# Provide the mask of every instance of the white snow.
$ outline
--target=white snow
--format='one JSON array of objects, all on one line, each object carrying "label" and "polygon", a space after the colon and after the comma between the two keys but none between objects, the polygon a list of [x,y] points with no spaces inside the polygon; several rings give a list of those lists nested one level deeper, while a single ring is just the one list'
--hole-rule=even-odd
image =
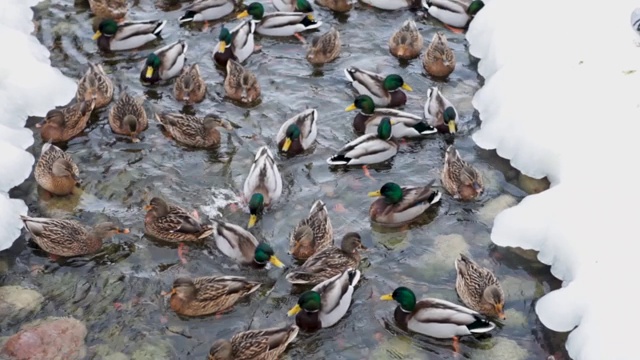
[{"label": "white snow", "polygon": [[49,52],[31,33],[33,29],[31,6],[38,4],[39,0],[1,0],[0,5],[0,36],[3,40],[4,50],[0,56],[0,218],[0,251],[8,248],[19,235],[22,224],[18,215],[27,213],[27,207],[22,200],[9,199],[7,191],[23,182],[31,172],[34,161],[33,156],[24,150],[33,144],[33,133],[24,127],[27,116],[44,116],[46,112],[56,106],[68,103],[74,95],[75,83],[50,66]]},{"label": "white snow", "polygon": [[640,192],[635,190],[638,162],[640,127],[640,48],[634,44],[635,35],[630,24],[630,14],[640,3],[627,0],[596,3],[572,0],[557,1],[485,0],[486,5],[473,21],[467,34],[471,53],[480,59],[479,70],[486,80],[485,86],[476,93],[473,102],[482,120],[481,129],[472,136],[481,148],[494,149],[522,172],[533,177],[548,176],[552,187],[543,193],[526,197],[520,204],[501,213],[495,220],[492,239],[497,245],[539,250],[539,260],[552,266],[552,273],[563,281],[564,287],[545,296],[536,303],[536,311],[545,326],[556,331],[571,331],[567,345],[570,357],[581,360],[622,360],[639,358],[634,345],[635,327],[640,321],[640,314],[637,310],[639,240],[638,235]]}]

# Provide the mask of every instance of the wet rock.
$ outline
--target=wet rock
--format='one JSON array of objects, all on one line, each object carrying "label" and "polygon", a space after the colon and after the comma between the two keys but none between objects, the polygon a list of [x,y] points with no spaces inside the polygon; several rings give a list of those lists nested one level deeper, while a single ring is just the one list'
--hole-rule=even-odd
[{"label": "wet rock", "polygon": [[8,260],[6,259],[0,258],[0,275],[2,275],[8,272],[9,268]]},{"label": "wet rock", "polygon": [[130,358],[126,355],[120,352],[116,352],[103,357],[103,360],[129,360]]},{"label": "wet rock", "polygon": [[42,305],[44,299],[42,295],[36,291],[19,286],[2,286],[0,289],[0,318],[5,318],[11,316],[12,319],[21,318],[31,313],[39,311]]},{"label": "wet rock", "polygon": [[538,283],[533,280],[520,277],[506,276],[500,280],[502,286],[505,293],[506,300],[510,302],[520,300],[528,300],[536,298],[536,294],[540,292],[538,289]]},{"label": "wet rock", "polygon": [[527,317],[521,312],[514,309],[509,309],[509,308],[505,310],[506,319],[504,322],[505,326],[510,328],[521,327],[528,327]]},{"label": "wet rock", "polygon": [[[372,232],[373,242],[379,244],[383,246],[389,250],[397,250],[405,248],[409,246],[411,242],[410,233],[406,231],[400,232],[381,232],[375,231]],[[381,228],[380,230],[384,231],[386,228]]]},{"label": "wet rock", "polygon": [[421,359],[428,360],[423,354],[418,355],[412,344],[412,340],[410,337],[402,336],[395,336],[381,344],[373,351],[369,357],[370,360],[404,359]]},{"label": "wet rock", "polygon": [[478,212],[477,216],[480,221],[488,225],[492,225],[495,218],[500,212],[517,204],[517,198],[507,194],[503,194],[487,202]]},{"label": "wet rock", "polygon": [[425,267],[425,275],[429,280],[433,280],[448,276],[455,273],[454,262],[461,252],[467,254],[469,247],[463,236],[458,234],[450,234],[446,235],[440,235],[435,238],[433,247],[431,252],[427,253],[419,258],[420,263]]},{"label": "wet rock", "polygon": [[153,360],[168,359],[172,357],[169,354],[169,350],[167,345],[162,343],[155,344],[145,343],[140,346],[132,355],[131,360]]},{"label": "wet rock", "polygon": [[19,332],[9,338],[4,345],[0,353],[12,360],[37,360],[44,359],[59,360],[68,360],[83,359],[86,355],[85,338],[87,334],[87,328],[82,322],[73,318],[60,318],[50,317],[45,319],[36,321],[23,326]]},{"label": "wet rock", "polygon": [[528,358],[528,354],[526,350],[520,347],[515,341],[501,337],[495,337],[489,342],[493,345],[485,350],[474,352],[472,358],[475,360],[524,360]]},{"label": "wet rock", "polygon": [[525,191],[530,194],[536,194],[548,189],[550,186],[550,182],[546,177],[541,179],[536,179],[528,176],[521,173],[518,179],[518,183],[519,187]]}]

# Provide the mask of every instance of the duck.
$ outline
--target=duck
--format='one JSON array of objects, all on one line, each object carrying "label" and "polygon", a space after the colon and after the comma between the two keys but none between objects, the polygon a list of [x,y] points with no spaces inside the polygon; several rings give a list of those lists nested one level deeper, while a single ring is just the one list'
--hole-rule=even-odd
[{"label": "duck", "polygon": [[157,83],[162,80],[167,80],[178,76],[181,72],[185,62],[188,46],[184,40],[180,40],[160,48],[149,54],[146,60],[145,65],[140,75],[140,80],[143,85],[149,85]]},{"label": "duck", "polygon": [[449,145],[446,150],[443,170],[441,174],[441,180],[444,187],[455,199],[466,201],[471,201],[477,198],[484,191],[483,178],[479,171],[467,162],[463,160],[454,145]]},{"label": "duck", "polygon": [[76,96],[77,101],[88,100],[92,97],[96,98],[95,105],[96,109],[104,107],[110,103],[113,97],[114,89],[113,83],[100,64],[94,64],[89,61],[89,68],[79,81]]},{"label": "duck", "polygon": [[261,329],[244,331],[236,334],[229,340],[224,339],[220,339],[213,343],[209,351],[208,360],[252,360],[256,359],[267,360],[278,360],[285,351],[287,347],[298,335],[299,329],[296,325],[290,325],[286,327]]},{"label": "duck", "polygon": [[160,38],[162,30],[166,24],[166,20],[131,21],[118,24],[114,19],[105,19],[100,22],[98,29],[93,36],[92,39],[97,41],[98,48],[103,51],[121,51],[135,49],[140,47],[150,42]]},{"label": "duck", "polygon": [[419,6],[420,3],[419,0],[360,0],[364,3],[379,9],[386,10],[397,10],[407,8],[413,8]]},{"label": "duck", "polygon": [[369,193],[368,197],[379,197],[371,205],[369,209],[369,215],[372,222],[391,228],[396,227],[400,227],[414,220],[418,217],[433,205],[439,202],[441,198],[441,192],[432,188],[434,182],[433,180],[425,186],[401,186],[392,182],[385,183],[379,190]]},{"label": "duck", "polygon": [[255,102],[260,99],[261,93],[260,86],[254,73],[248,70],[235,60],[229,59],[226,66],[227,73],[224,82],[224,89],[227,97],[233,100],[246,104],[250,104]]},{"label": "duck", "polygon": [[466,307],[455,304],[448,301],[435,298],[424,298],[417,302],[415,293],[407,287],[397,287],[393,293],[382,295],[380,299],[384,301],[395,300],[398,304],[394,313],[394,320],[404,331],[410,331],[435,338],[445,339],[449,338],[453,339],[454,351],[459,352],[459,337],[469,335],[486,333],[492,331],[496,326],[495,324],[479,313]]},{"label": "duck", "polygon": [[251,2],[244,11],[237,15],[237,18],[242,18],[251,15],[254,20],[258,21],[256,32],[262,35],[269,36],[294,36],[304,43],[306,42],[299,33],[303,31],[310,30],[318,28],[322,25],[322,21],[316,21],[311,13],[313,10],[308,2],[304,2],[309,6],[304,9],[298,10],[300,12],[276,12],[265,14],[263,5],[258,2]]},{"label": "duck", "polygon": [[427,74],[435,77],[446,78],[454,71],[456,64],[455,54],[448,44],[447,39],[444,33],[439,31],[435,33],[430,44],[425,53],[423,59],[423,66]]},{"label": "duck", "polygon": [[241,23],[230,31],[223,25],[218,38],[219,42],[214,49],[213,58],[217,65],[226,68],[228,60],[232,59],[242,64],[254,51],[258,51],[260,47],[255,45],[254,39],[254,35],[257,22],[250,19]]},{"label": "duck", "polygon": [[127,0],[89,0],[89,4],[91,11],[96,17],[103,18],[118,19],[122,19],[126,16],[128,9]]},{"label": "duck", "polygon": [[340,13],[345,13],[351,10],[356,1],[350,0],[315,0],[315,4],[319,5],[319,6],[327,8],[335,12]]},{"label": "duck", "polygon": [[309,13],[313,11],[312,7],[307,0],[273,0],[272,4],[278,12],[296,12],[296,11]]},{"label": "duck", "polygon": [[218,117],[213,115],[209,115],[205,117],[201,117],[176,113],[164,112],[156,113],[156,119],[173,139],[177,142],[186,146],[196,148],[211,148],[219,146],[221,142],[221,135],[217,127],[222,127],[229,131],[234,129],[229,123]]},{"label": "duck", "polygon": [[458,0],[422,0],[422,5],[427,11],[429,15],[440,21],[449,29],[457,33],[462,33],[466,29],[473,18],[484,6],[484,2],[481,0],[474,0],[470,2]]},{"label": "duck", "polygon": [[187,104],[192,104],[201,102],[204,100],[206,92],[206,85],[204,80],[201,75],[198,64],[193,63],[191,66],[182,68],[181,72],[174,85],[174,95],[178,101],[183,101]]},{"label": "duck", "polygon": [[195,0],[184,9],[185,14],[178,19],[181,24],[191,22],[208,22],[208,21],[221,19],[233,13],[240,4],[235,0]]},{"label": "duck", "polygon": [[161,240],[170,242],[197,241],[209,237],[213,232],[212,226],[201,224],[198,218],[180,207],[168,204],[162,199],[154,196],[144,208],[147,213],[144,220],[145,233]]},{"label": "duck", "polygon": [[265,242],[259,242],[251,233],[239,226],[231,223],[214,220],[213,229],[213,236],[217,247],[223,254],[231,258],[240,264],[252,266],[256,268],[264,268],[269,263],[279,268],[284,267],[284,264],[278,259],[270,245]]},{"label": "duck", "polygon": [[243,197],[245,202],[248,202],[250,213],[248,228],[252,227],[256,224],[259,215],[261,215],[265,207],[269,206],[279,199],[282,193],[283,184],[280,172],[271,152],[267,146],[262,146],[257,152],[243,187]]},{"label": "duck", "polygon": [[397,139],[402,138],[414,138],[437,133],[436,129],[423,121],[421,117],[405,112],[393,109],[385,108],[376,108],[373,99],[367,95],[358,95],[352,104],[345,109],[345,111],[360,110],[354,119],[353,124],[354,130],[358,133],[371,133],[375,132],[382,119],[387,117],[393,121],[392,136]]},{"label": "duck", "polygon": [[458,114],[456,109],[452,103],[446,98],[441,93],[437,86],[427,89],[427,98],[424,107],[424,116],[430,126],[436,129],[438,133],[451,134],[455,134],[457,131],[457,126]]},{"label": "duck", "polygon": [[341,41],[339,31],[333,26],[329,31],[319,36],[314,36],[311,41],[307,51],[306,58],[308,62],[315,65],[319,65],[331,62],[339,56],[341,49]]},{"label": "duck", "polygon": [[108,120],[111,128],[114,133],[131,137],[132,142],[136,143],[140,141],[138,138],[139,134],[145,130],[148,126],[148,120],[146,112],[140,100],[133,97],[125,90],[117,101],[111,108],[109,113]]},{"label": "duck", "polygon": [[347,79],[359,95],[368,95],[373,101],[375,106],[383,107],[398,107],[404,105],[407,100],[406,94],[401,89],[409,91],[414,91],[404,80],[400,75],[394,74],[384,75],[355,67],[350,67],[345,70],[345,75]]},{"label": "duck", "polygon": [[40,132],[42,140],[46,142],[58,143],[67,141],[81,133],[86,127],[90,116],[95,106],[95,98],[78,102],[66,106],[48,111],[43,121],[35,126],[41,128]]},{"label": "duck", "polygon": [[323,201],[317,199],[312,206],[308,216],[300,221],[296,226],[290,236],[289,243],[292,256],[297,260],[306,260],[315,253],[323,250],[333,244],[333,229],[326,206]]},{"label": "duck", "polygon": [[49,143],[45,143],[42,147],[41,153],[35,168],[34,173],[36,181],[42,188],[51,193],[59,196],[63,196],[71,194],[76,186],[81,184],[79,169],[77,165],[73,160],[71,156],[58,147]]},{"label": "duck", "polygon": [[360,279],[361,275],[360,270],[348,268],[341,273],[313,287],[312,290],[304,292],[298,299],[297,304],[287,312],[288,316],[296,316],[296,325],[305,332],[312,332],[333,326],[345,316],[351,304],[353,293]]},{"label": "duck", "polygon": [[318,113],[316,109],[308,109],[285,121],[280,128],[276,136],[277,145],[279,150],[290,155],[297,155],[307,150],[312,146],[316,139],[318,130],[317,123]]},{"label": "duck", "polygon": [[170,307],[176,313],[183,316],[193,317],[204,316],[216,313],[222,313],[227,312],[241,299],[251,294],[260,288],[262,284],[258,282],[248,280],[244,277],[238,276],[206,276],[192,279],[187,277],[180,277],[175,279],[171,291],[164,296],[170,296]]},{"label": "duck", "polygon": [[424,44],[423,36],[420,33],[414,21],[409,19],[404,22],[402,26],[391,35],[389,42],[389,49],[392,55],[399,59],[410,60],[419,56]]},{"label": "duck", "polygon": [[20,215],[25,227],[30,234],[33,241],[43,250],[52,255],[62,257],[73,257],[97,253],[101,249],[104,239],[108,238],[116,234],[128,234],[129,230],[125,228],[120,228],[111,222],[104,222],[96,225],[89,229],[76,220],[68,219],[57,219],[32,217]]},{"label": "duck", "polygon": [[339,150],[338,153],[330,157],[327,162],[330,166],[347,165],[364,165],[365,173],[369,176],[365,165],[380,163],[389,160],[397,154],[398,149],[398,145],[392,138],[392,127],[393,123],[387,116],[380,121],[378,128],[377,134],[365,134],[348,143]]},{"label": "duck", "polygon": [[361,256],[358,250],[366,250],[367,248],[362,244],[360,234],[351,232],[344,235],[340,248],[334,246],[330,246],[314,254],[305,261],[303,265],[287,274],[286,280],[295,285],[315,285],[332,278],[349,268],[357,269],[359,267]]},{"label": "duck", "polygon": [[499,282],[494,274],[488,269],[477,264],[472,259],[462,254],[455,260],[456,278],[456,289],[459,296],[463,303],[469,308],[486,316],[505,320],[504,307],[505,297],[504,292]]}]

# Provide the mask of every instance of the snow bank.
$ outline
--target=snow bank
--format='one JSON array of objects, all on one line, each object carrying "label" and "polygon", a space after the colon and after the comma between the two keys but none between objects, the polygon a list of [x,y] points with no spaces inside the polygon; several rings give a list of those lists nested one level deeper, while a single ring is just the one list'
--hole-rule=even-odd
[{"label": "snow bank", "polygon": [[640,197],[633,187],[640,174],[637,170],[638,141],[640,137],[640,49],[634,43],[635,34],[630,25],[630,14],[640,3],[627,0],[608,2],[603,7],[574,0],[557,1],[539,0],[533,3],[521,0],[485,0],[486,6],[474,20],[467,34],[471,53],[480,59],[479,70],[486,80],[485,86],[476,93],[473,102],[482,120],[482,128],[472,137],[481,148],[494,149],[522,172],[533,177],[548,176],[552,184],[549,190],[526,198],[518,205],[501,213],[495,220],[492,238],[497,245],[539,250],[539,260],[551,265],[553,274],[564,281],[564,287],[545,296],[536,304],[536,312],[547,327],[557,331],[573,330],[566,345],[571,357],[580,360],[622,360],[639,358],[633,347],[635,325],[640,323],[640,314],[635,308],[637,280],[635,267],[639,251],[637,206]]},{"label": "snow bank", "polygon": [[38,42],[36,38],[30,35],[33,30],[31,7],[40,2],[36,0],[1,0],[0,5],[0,38],[4,39],[5,50],[0,57],[0,155],[0,215],[0,251],[10,247],[14,240],[19,236],[22,225],[18,214],[26,214],[27,208],[23,201],[9,198],[8,191],[21,183],[30,175],[35,158],[24,150],[33,144],[32,132],[24,127],[28,116],[44,116],[53,106],[65,104],[74,96],[75,83],[50,66],[48,50]]}]

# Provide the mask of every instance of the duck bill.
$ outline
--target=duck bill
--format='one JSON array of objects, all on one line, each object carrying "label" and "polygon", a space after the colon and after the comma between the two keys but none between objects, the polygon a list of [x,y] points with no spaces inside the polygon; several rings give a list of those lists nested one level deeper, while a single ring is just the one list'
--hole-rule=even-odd
[{"label": "duck bill", "polygon": [[380,197],[381,195],[381,194],[380,190],[376,191],[370,192],[368,194],[369,197]]},{"label": "duck bill", "polygon": [[394,299],[393,298],[392,294],[385,294],[380,297],[380,300],[386,301],[390,301]]},{"label": "duck bill", "polygon": [[292,140],[290,138],[286,138],[284,143],[282,149],[283,152],[287,152],[289,149],[292,143]]},{"label": "duck bill", "polygon": [[413,91],[413,90],[408,84],[404,83],[402,86],[402,89],[409,91]]},{"label": "duck bill", "polygon": [[93,40],[97,40],[101,35],[102,37],[102,33],[100,31],[96,31],[94,35],[92,37]]},{"label": "duck bill", "polygon": [[356,108],[355,104],[352,104],[348,106],[345,110],[346,111],[352,111],[356,109]]},{"label": "duck bill", "polygon": [[124,229],[118,229],[117,233],[118,232],[120,234],[129,234],[130,232],[131,231],[127,228],[122,228]]},{"label": "duck bill", "polygon": [[153,208],[153,206],[151,205],[145,205],[144,208],[145,211],[151,211]]},{"label": "duck bill", "polygon": [[172,290],[168,292],[164,292],[164,290],[161,294],[162,296],[167,297],[172,295],[176,293],[176,292],[175,288],[172,288]]},{"label": "duck bill", "polygon": [[312,14],[308,14],[307,17],[310,21],[315,21],[314,16]]},{"label": "duck bill", "polygon": [[297,304],[287,312],[288,317],[289,316],[293,316],[297,314],[302,310],[300,306]]},{"label": "duck bill", "polygon": [[151,78],[153,74],[153,67],[149,66],[148,66],[146,70],[146,75],[145,73],[146,78]]},{"label": "duck bill", "polygon": [[221,41],[219,45],[219,51],[220,53],[224,53],[226,47],[226,43],[225,41]]},{"label": "duck bill", "polygon": [[456,133],[456,125],[455,121],[451,120],[453,121],[449,121],[448,125],[449,131],[451,134]]},{"label": "duck bill", "polygon": [[283,268],[284,266],[284,265],[276,256],[272,256],[269,258],[269,262],[275,266],[279,268]]},{"label": "duck bill", "polygon": [[248,228],[252,228],[256,224],[257,220],[257,216],[252,214],[251,213],[250,218],[248,224]]},{"label": "duck bill", "polygon": [[249,14],[247,10],[244,11],[238,14],[236,18],[238,19],[243,18],[249,16]]}]

